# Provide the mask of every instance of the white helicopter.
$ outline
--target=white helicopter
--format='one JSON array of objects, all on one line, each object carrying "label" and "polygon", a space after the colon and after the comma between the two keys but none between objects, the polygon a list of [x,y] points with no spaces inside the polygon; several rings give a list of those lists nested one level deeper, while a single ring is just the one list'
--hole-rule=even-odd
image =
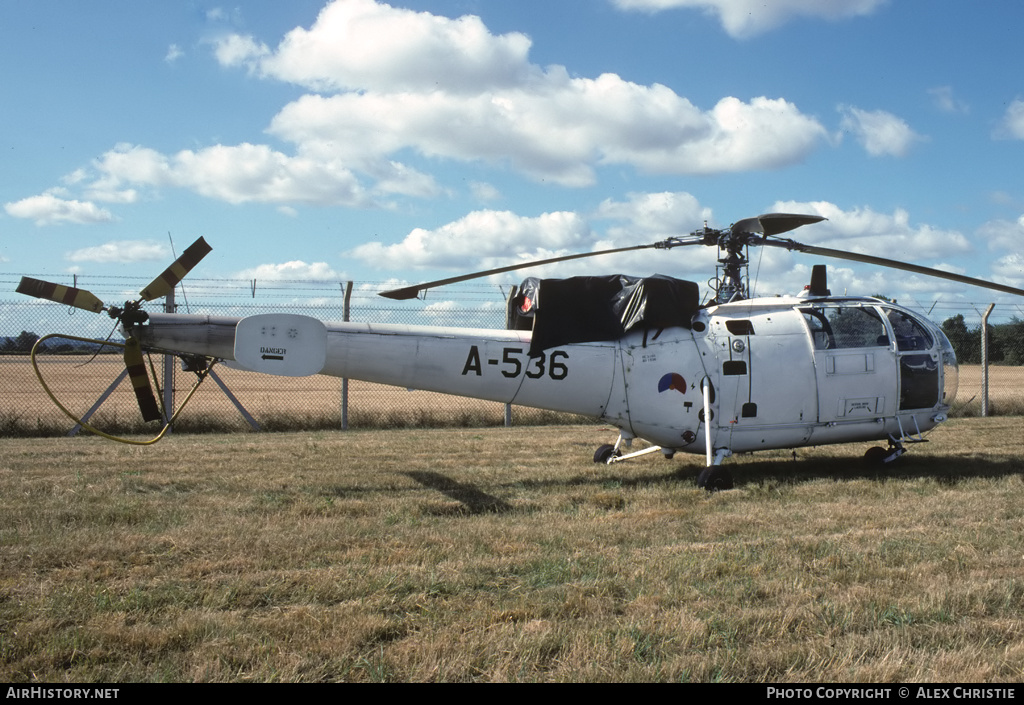
[{"label": "white helicopter", "polygon": [[[939,327],[903,307],[877,298],[830,295],[823,265],[814,266],[811,284],[798,296],[747,298],[747,247],[766,246],[901,269],[1022,296],[1024,290],[893,260],[801,244],[777,235],[824,219],[818,216],[772,213],[742,220],[725,229],[704,229],[650,244],[566,256],[472,273],[381,293],[391,299],[410,299],[429,288],[543,264],[643,249],[668,249],[691,245],[718,246],[720,255],[715,300],[701,306],[697,284],[659,275],[645,279],[625,276],[528,279],[510,301],[516,323],[510,331],[360,323],[324,323],[308,316],[266,313],[245,318],[148,313],[140,305],[168,293],[211,249],[201,237],[133,302],[108,308],[89,292],[24,277],[16,291],[109,315],[120,322],[125,336],[125,358],[146,420],[161,419],[142,360],[142,350],[178,355],[199,376],[214,362],[272,375],[295,376],[322,374],[590,416],[619,428],[619,439],[596,450],[594,462],[611,464],[658,451],[670,458],[677,452],[705,454],[706,467],[697,484],[709,490],[732,488],[732,479],[721,462],[733,453],[865,441],[886,441],[866,453],[869,461],[888,462],[905,453],[904,443],[922,441],[922,433],[945,421],[957,389],[957,362],[952,347]],[[637,452],[625,452],[637,437],[653,445]]]}]

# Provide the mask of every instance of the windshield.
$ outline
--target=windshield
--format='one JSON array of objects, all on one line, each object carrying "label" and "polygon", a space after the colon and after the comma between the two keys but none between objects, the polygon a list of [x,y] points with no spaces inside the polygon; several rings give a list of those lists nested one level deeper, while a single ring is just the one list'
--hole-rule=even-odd
[{"label": "windshield", "polygon": [[958,389],[958,363],[952,346],[945,334],[940,330],[935,330],[939,345],[943,368],[943,387],[941,400],[943,404],[951,406],[956,396]]},{"label": "windshield", "polygon": [[905,312],[897,309],[886,309],[886,315],[893,329],[898,351],[921,350],[929,350],[932,346],[933,340],[928,328],[924,324]]}]

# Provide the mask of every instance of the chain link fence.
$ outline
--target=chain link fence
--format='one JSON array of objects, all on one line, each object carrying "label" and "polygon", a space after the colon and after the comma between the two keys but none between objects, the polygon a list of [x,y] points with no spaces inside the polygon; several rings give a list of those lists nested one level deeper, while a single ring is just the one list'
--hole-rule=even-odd
[{"label": "chain link fence", "polygon": [[[232,369],[223,364],[215,366],[173,428],[177,431],[300,430],[378,427],[523,425],[582,421],[578,417],[451,396],[317,375],[303,378],[276,377]],[[149,432],[155,424],[143,426],[129,381],[112,386],[124,369],[120,350],[59,338],[47,339],[36,371],[27,354],[39,336],[54,333],[83,338],[122,340],[108,317],[13,295],[0,303],[0,435],[61,435],[73,430],[74,423],[59,411],[39,382],[43,380],[57,399],[78,419],[87,413],[91,424],[120,433]],[[392,302],[376,295],[386,284],[369,282],[209,280],[189,278],[185,296],[177,295],[177,312],[237,316],[282,312],[303,314],[327,321],[351,321],[504,329],[507,290],[488,284],[464,284],[429,292],[425,300]],[[1024,325],[1015,306],[996,307],[989,318],[986,348],[990,365],[982,366],[982,318],[989,304],[936,304],[929,308],[910,306],[944,327],[962,364],[954,415],[1024,414]],[[148,281],[129,278],[65,276],[61,284],[88,289],[109,304],[134,299]],[[174,361],[168,368],[174,400],[180,403],[198,378]],[[21,275],[0,274],[0,291],[13,291]],[[158,355],[152,361],[155,379],[165,388],[164,360]],[[986,369],[989,404],[984,409]],[[53,275],[28,275],[51,280]],[[151,302],[150,311],[164,308]],[[346,287],[352,288],[346,305]]]},{"label": "chain link fence", "polygon": [[[0,435],[58,435],[75,431],[75,424],[52,401],[59,401],[75,417],[114,433],[152,433],[156,424],[142,424],[130,382],[119,375],[125,370],[120,349],[83,342],[74,338],[122,341],[110,318],[48,302],[11,297],[0,305]],[[198,389],[173,427],[175,431],[294,430],[452,426],[530,425],[582,421],[580,417],[453,396],[319,375],[298,378],[270,376],[231,368],[219,363]],[[486,284],[453,286],[423,301],[393,302],[376,295],[387,286],[382,283],[303,281],[206,280],[189,278],[185,296],[176,294],[176,312],[243,317],[267,313],[296,313],[330,321],[350,321],[483,328],[504,328],[506,290]],[[65,277],[55,283],[87,289],[109,304],[135,299],[148,281],[110,277]],[[175,405],[186,397],[199,377],[174,361],[165,368],[164,356],[152,356],[151,369],[162,397],[169,385]],[[29,351],[42,335],[70,336],[46,339],[37,355],[37,369],[30,362]],[[21,275],[0,275],[0,291],[13,291]],[[165,306],[155,302],[146,305],[148,310],[163,311]],[[54,281],[53,275],[26,275]],[[352,288],[346,304],[346,287]]]}]

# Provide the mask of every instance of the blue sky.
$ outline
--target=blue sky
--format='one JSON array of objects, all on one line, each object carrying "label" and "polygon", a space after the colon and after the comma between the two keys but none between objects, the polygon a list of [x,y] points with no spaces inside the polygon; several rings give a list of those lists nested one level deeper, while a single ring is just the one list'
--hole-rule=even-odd
[{"label": "blue sky", "polygon": [[[894,258],[1024,287],[1024,53],[1018,48],[1024,5],[1015,2],[911,0],[409,0],[388,5],[371,0],[143,3],[107,0],[0,3],[0,271],[59,277],[72,273],[154,276],[170,261],[169,231],[179,251],[201,234],[215,247],[196,276],[415,282],[552,255],[644,243],[777,210],[823,214],[829,221],[791,233],[802,242]],[[882,293],[908,302],[1007,302],[1006,312],[1023,316],[1024,301],[956,284],[829,260],[833,293]],[[715,252],[690,248],[590,259],[540,271],[545,277],[604,272],[663,273],[704,282],[713,272]],[[757,293],[798,292],[815,260],[774,250],[751,256]]]}]

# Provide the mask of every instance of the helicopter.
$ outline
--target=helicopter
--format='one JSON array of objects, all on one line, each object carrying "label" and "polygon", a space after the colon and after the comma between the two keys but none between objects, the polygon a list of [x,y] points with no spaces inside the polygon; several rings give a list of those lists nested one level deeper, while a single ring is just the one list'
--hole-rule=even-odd
[{"label": "helicopter", "polygon": [[[957,391],[958,369],[954,350],[940,328],[914,311],[877,297],[831,295],[825,265],[813,265],[811,281],[799,295],[750,298],[747,272],[749,247],[776,247],[806,254],[884,266],[1023,296],[1021,289],[886,258],[803,244],[778,235],[825,220],[817,215],[770,213],[738,221],[724,230],[704,227],[685,235],[641,245],[569,255],[481,271],[381,292],[382,297],[407,301],[432,288],[545,264],[645,249],[667,250],[687,246],[718,247],[719,258],[712,299],[702,304],[696,283],[665,276],[587,276],[562,279],[528,278],[508,299],[509,328],[499,330],[349,322],[329,324],[308,316],[278,313],[240,317],[147,313],[141,304],[167,294],[212,248],[201,237],[135,300],[109,307],[84,290],[23,278],[16,291],[107,315],[119,322],[125,338],[125,360],[145,419],[160,419],[142,358],[143,350],[174,355],[199,375],[219,361],[241,369],[281,376],[327,375],[589,416],[618,428],[619,438],[596,449],[593,461],[609,465],[657,452],[670,459],[679,451],[706,456],[697,484],[708,490],[730,489],[734,482],[723,460],[735,453],[866,441],[886,443],[867,450],[866,460],[886,464],[906,453],[906,444],[926,441],[922,434],[946,420]],[[649,446],[632,452],[634,439],[644,440]]]}]

